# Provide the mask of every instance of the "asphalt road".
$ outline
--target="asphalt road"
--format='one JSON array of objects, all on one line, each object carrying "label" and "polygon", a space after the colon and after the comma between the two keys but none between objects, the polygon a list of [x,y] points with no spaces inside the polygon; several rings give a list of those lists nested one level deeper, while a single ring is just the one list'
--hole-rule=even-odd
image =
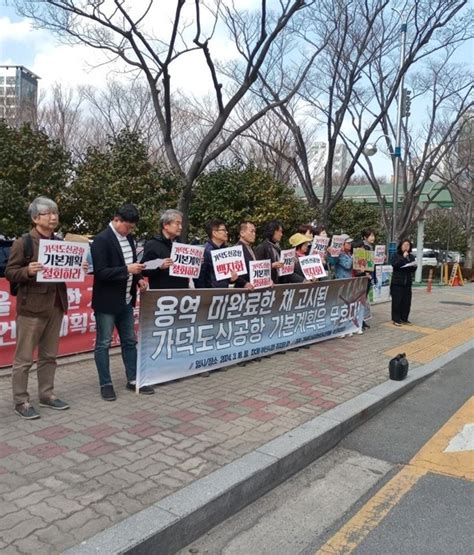
[{"label": "asphalt road", "polygon": [[[461,422],[474,422],[473,404],[469,400],[474,394],[474,376],[471,351],[447,365],[425,382],[412,390],[344,439],[335,449],[277,488],[181,551],[182,555],[192,553],[211,555],[300,555],[350,553],[361,555],[403,555],[472,554],[474,550],[474,451],[465,436],[456,435]],[[451,435],[461,439],[461,453],[446,453],[438,446]]]}]

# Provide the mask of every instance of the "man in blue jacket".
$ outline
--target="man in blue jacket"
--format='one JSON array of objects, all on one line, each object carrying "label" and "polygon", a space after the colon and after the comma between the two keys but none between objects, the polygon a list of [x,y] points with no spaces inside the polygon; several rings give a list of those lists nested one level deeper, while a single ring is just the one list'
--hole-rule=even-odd
[{"label": "man in blue jacket", "polygon": [[[96,343],[94,353],[96,366],[98,371],[101,396],[105,401],[114,401],[116,397],[110,373],[109,349],[111,344],[114,327],[118,331],[127,380],[126,388],[135,392],[137,356],[133,309],[136,301],[137,287],[142,291],[146,291],[147,285],[142,275],[143,265],[138,263],[134,240],[131,234],[139,219],[138,211],[134,205],[126,204],[119,208],[107,228],[94,238],[91,249],[94,271],[92,302],[96,320]],[[153,394],[155,390],[147,385],[138,390],[143,394]]]}]

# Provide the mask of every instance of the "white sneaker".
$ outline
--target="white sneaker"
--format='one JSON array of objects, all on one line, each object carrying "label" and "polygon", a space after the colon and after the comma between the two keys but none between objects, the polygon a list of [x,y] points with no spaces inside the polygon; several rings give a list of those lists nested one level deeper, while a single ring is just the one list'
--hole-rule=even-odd
[{"label": "white sneaker", "polygon": [[363,335],[363,333],[364,333],[362,329],[359,330],[355,332],[357,335]]}]

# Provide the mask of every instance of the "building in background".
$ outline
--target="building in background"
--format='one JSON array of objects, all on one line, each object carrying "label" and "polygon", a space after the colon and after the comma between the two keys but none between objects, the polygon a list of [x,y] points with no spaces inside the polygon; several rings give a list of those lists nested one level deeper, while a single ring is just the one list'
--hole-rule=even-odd
[{"label": "building in background", "polygon": [[[328,146],[326,142],[317,142],[313,147],[313,168],[312,175],[314,184],[319,185],[324,181],[324,169],[327,161],[328,153]],[[341,143],[342,144],[336,144],[334,155],[333,168],[333,177],[344,175],[348,168],[350,163],[350,156],[349,151],[346,145]]]},{"label": "building in background", "polygon": [[35,127],[37,122],[38,77],[26,68],[22,66],[10,66],[4,65],[0,67],[0,119],[5,120],[7,124],[13,127],[18,127],[25,123],[30,123]]}]

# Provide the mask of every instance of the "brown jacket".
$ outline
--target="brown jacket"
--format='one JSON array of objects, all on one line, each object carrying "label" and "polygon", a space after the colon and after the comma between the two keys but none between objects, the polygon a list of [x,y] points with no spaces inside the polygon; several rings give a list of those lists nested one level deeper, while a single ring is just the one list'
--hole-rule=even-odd
[{"label": "brown jacket", "polygon": [[[13,243],[5,272],[5,277],[12,282],[17,282],[20,284],[17,297],[17,314],[25,316],[33,316],[40,317],[49,316],[55,304],[57,292],[59,302],[64,312],[67,312],[68,305],[66,283],[37,283],[36,276],[30,277],[27,270],[27,262],[24,256],[24,248],[23,239],[19,238]],[[31,261],[38,261],[39,242],[40,236],[36,229],[32,229],[30,233],[32,237],[33,247],[33,255]]]}]

